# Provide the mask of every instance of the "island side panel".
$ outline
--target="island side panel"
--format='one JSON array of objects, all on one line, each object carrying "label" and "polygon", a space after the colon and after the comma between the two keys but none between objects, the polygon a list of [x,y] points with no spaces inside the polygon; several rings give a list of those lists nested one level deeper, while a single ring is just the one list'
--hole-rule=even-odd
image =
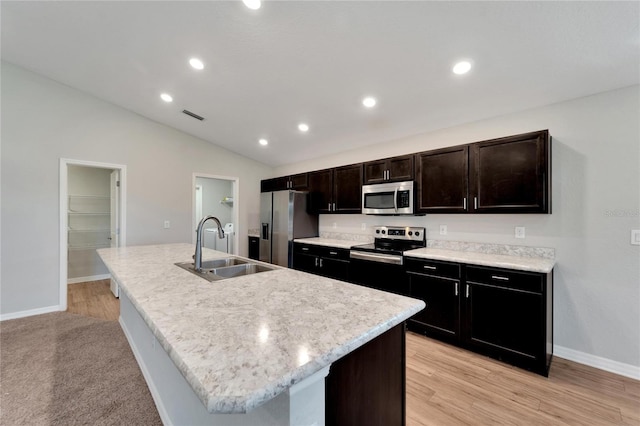
[{"label": "island side panel", "polygon": [[326,379],[326,425],[355,426],[365,425],[372,426],[400,426],[405,424],[405,323],[401,323],[378,337],[332,364],[329,374]]}]

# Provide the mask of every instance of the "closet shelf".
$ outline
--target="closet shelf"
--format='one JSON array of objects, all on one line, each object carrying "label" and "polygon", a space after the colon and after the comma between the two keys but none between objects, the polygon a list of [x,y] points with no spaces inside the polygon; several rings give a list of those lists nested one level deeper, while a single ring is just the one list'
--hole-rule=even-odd
[{"label": "closet shelf", "polygon": [[110,229],[77,229],[69,228],[68,231],[73,233],[80,232],[92,233],[93,232],[97,233],[104,232],[110,232]]}]

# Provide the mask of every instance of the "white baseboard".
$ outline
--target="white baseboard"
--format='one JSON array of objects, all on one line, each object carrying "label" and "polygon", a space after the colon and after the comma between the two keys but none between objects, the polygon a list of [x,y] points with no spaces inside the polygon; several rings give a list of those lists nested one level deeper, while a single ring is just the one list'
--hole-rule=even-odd
[{"label": "white baseboard", "polygon": [[60,311],[60,305],[55,305],[47,307],[28,310],[10,313],[0,315],[0,321],[2,321],[20,318],[26,317],[48,313]]},{"label": "white baseboard", "polygon": [[634,379],[640,380],[640,367],[589,354],[564,347],[556,345],[554,345],[554,356],[572,361],[606,371]]},{"label": "white baseboard", "polygon": [[108,279],[112,278],[110,274],[100,274],[102,275],[98,275],[82,277],[72,278],[67,280],[67,284],[74,284],[84,282],[98,281],[99,280]]}]

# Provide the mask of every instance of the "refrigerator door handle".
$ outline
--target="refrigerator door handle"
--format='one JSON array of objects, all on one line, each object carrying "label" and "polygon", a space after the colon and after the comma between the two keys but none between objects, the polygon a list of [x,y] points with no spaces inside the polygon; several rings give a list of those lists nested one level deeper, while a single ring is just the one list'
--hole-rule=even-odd
[{"label": "refrigerator door handle", "polygon": [[269,240],[269,224],[267,223],[262,223],[262,239],[265,240]]}]

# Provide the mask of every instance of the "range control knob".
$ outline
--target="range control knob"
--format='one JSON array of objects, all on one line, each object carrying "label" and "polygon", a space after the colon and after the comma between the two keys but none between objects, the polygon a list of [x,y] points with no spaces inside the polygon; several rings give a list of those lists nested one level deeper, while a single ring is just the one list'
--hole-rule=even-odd
[{"label": "range control knob", "polygon": [[376,229],[376,234],[379,234],[380,232],[380,230],[378,229]]},{"label": "range control knob", "polygon": [[386,231],[384,230],[382,230],[382,234],[386,234]]},{"label": "range control knob", "polygon": [[408,233],[409,236],[412,236],[413,234],[412,230],[411,232],[410,230]]},{"label": "range control knob", "polygon": [[420,236],[420,232],[418,231],[416,231],[415,234],[416,237]]}]

